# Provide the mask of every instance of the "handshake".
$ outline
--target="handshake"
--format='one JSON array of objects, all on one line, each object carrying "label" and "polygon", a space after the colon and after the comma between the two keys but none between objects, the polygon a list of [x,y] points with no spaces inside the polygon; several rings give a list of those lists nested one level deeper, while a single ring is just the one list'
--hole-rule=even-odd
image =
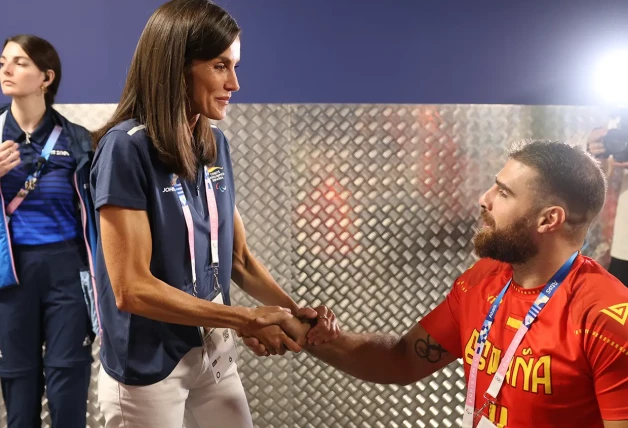
[{"label": "handshake", "polygon": [[300,308],[294,315],[289,309],[276,306],[265,306],[251,309],[251,321],[235,332],[243,339],[246,346],[250,348],[257,356],[282,355],[288,350],[297,353],[301,352],[306,345],[314,346],[334,340],[340,334],[335,314],[325,306],[320,306],[316,308]]}]

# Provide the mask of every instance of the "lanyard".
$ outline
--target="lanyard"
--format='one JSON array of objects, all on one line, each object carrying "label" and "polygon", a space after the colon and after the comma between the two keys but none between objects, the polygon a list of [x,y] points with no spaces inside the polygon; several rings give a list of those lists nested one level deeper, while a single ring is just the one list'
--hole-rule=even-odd
[{"label": "lanyard", "polygon": [[[50,134],[39,158],[34,172],[28,176],[22,188],[8,205],[6,209],[6,216],[8,221],[10,220],[10,216],[14,213],[29,193],[35,189],[38,180],[41,174],[44,164],[48,161],[49,157],[57,142],[62,131],[62,127],[57,125]],[[0,117],[0,137],[1,137],[8,112],[6,110]]]},{"label": "lanyard", "polygon": [[[497,371],[485,395],[489,399],[496,399],[503,384],[508,368],[516,350],[521,343],[525,335],[542,310],[567,276],[578,254],[576,251],[554,275],[548,282],[529,310],[501,361]],[[472,428],[474,420],[482,411],[486,404],[477,412],[475,412],[475,397],[477,385],[477,372],[483,349],[496,314],[505,294],[512,282],[512,278],[504,287],[494,302],[484,322],[478,338],[477,344],[470,371],[462,428]]]},{"label": "lanyard", "polygon": [[[210,225],[210,238],[211,266],[213,270],[214,278],[214,290],[220,290],[220,286],[218,278],[219,257],[218,250],[218,212],[216,198],[211,183],[208,168],[204,166],[204,181]],[[175,190],[180,202],[183,212],[188,234],[188,242],[191,261],[193,285],[193,295],[197,298],[197,281],[195,265],[195,243],[193,222],[189,204],[185,195],[179,179],[175,174],[171,174],[171,183],[174,183]]]}]

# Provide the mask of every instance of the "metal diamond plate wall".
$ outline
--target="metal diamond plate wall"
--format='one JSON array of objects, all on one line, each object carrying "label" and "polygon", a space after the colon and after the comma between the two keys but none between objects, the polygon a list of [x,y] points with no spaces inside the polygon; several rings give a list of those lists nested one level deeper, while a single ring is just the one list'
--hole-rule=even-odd
[{"label": "metal diamond plate wall", "polygon": [[[291,185],[290,134],[291,110],[289,106],[273,105],[234,105],[225,121],[219,125],[230,141],[237,188],[236,204],[245,224],[248,244],[255,255],[259,257],[278,283],[291,295],[297,298],[291,265]],[[258,358],[240,345],[240,354],[245,359],[239,366],[254,421],[257,427],[291,428],[297,426],[295,419],[293,395],[296,387],[291,354],[269,358]],[[232,284],[233,305],[254,306],[260,305]]]},{"label": "metal diamond plate wall", "polygon": [[[473,261],[469,246],[478,212],[477,200],[503,164],[507,145],[523,138],[573,139],[580,142],[587,131],[605,121],[603,110],[575,107],[359,105],[233,105],[227,119],[220,124],[231,142],[238,189],[237,204],[246,226],[249,245],[278,281],[301,305],[325,304],[335,309],[343,328],[358,332],[386,332],[402,334],[442,300],[454,279]],[[375,385],[353,379],[305,354],[259,359],[242,346],[240,369],[256,428],[329,427],[381,428],[398,427],[458,427],[465,387],[460,362],[456,362],[425,381],[406,387]],[[93,129],[103,124],[113,111],[115,105],[64,105],[57,108],[71,120]],[[614,211],[612,202],[592,229],[584,252],[606,261]],[[89,400],[89,428],[103,426],[96,400],[97,344]],[[252,306],[256,303],[233,286],[233,304]],[[42,415],[45,427],[50,424],[46,407]],[[6,426],[6,417],[2,411],[0,425]]]}]

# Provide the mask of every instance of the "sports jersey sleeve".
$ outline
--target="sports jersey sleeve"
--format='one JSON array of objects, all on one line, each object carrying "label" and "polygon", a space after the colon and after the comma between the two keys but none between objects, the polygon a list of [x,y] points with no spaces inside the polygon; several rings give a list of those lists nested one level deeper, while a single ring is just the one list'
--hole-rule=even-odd
[{"label": "sports jersey sleeve", "polygon": [[582,345],[591,369],[595,391],[602,418],[606,420],[624,420],[628,418],[628,290],[619,283],[609,283],[615,279],[609,279],[610,275],[598,275],[600,281],[596,288],[604,293],[602,297],[597,297],[593,303],[584,306],[580,322],[578,333],[582,335]]},{"label": "sports jersey sleeve", "polygon": [[462,277],[458,278],[442,303],[441,303],[418,323],[443,347],[451,354],[458,358],[462,358],[462,347],[460,331],[459,309],[460,301],[460,282]]},{"label": "sports jersey sleeve", "polygon": [[91,179],[95,209],[99,209],[105,205],[114,205],[126,208],[142,210],[147,210],[147,178],[143,164],[150,162],[147,150],[135,141],[134,137],[123,131],[116,130],[108,133],[99,143],[92,166]]}]

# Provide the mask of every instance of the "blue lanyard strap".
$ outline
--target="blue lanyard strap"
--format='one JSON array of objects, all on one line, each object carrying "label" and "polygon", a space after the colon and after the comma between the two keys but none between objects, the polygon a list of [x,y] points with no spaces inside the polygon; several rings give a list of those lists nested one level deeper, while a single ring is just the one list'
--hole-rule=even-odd
[{"label": "blue lanyard strap", "polygon": [[[28,194],[36,188],[37,182],[41,174],[44,165],[48,160],[62,132],[62,126],[56,125],[49,136],[36,165],[34,172],[28,176],[22,188],[7,206],[6,211],[6,217],[9,222],[12,214],[13,214],[21,204]],[[0,117],[0,137],[2,136],[6,119],[8,112],[5,111]]]},{"label": "blue lanyard strap", "polygon": [[[545,286],[529,310],[524,320],[524,324],[529,328],[536,319],[541,311],[560,286],[568,274],[579,252],[575,252],[571,256],[552,277]],[[482,346],[487,338],[489,332],[502,301],[505,294],[512,282],[513,279],[509,280],[493,303],[483,324],[478,341],[478,346],[481,342]]]},{"label": "blue lanyard strap", "polygon": [[[546,305],[567,276],[578,254],[576,251],[552,277],[545,286],[540,294],[532,305],[508,348],[488,389],[484,396],[496,398],[500,390],[515,352],[532,324]],[[476,413],[475,408],[475,398],[477,386],[477,374],[481,356],[496,314],[505,294],[512,282],[512,278],[504,287],[499,295],[493,303],[483,324],[478,339],[469,374],[469,380],[462,426],[464,428],[472,428],[474,420],[482,410],[486,404]]]}]

